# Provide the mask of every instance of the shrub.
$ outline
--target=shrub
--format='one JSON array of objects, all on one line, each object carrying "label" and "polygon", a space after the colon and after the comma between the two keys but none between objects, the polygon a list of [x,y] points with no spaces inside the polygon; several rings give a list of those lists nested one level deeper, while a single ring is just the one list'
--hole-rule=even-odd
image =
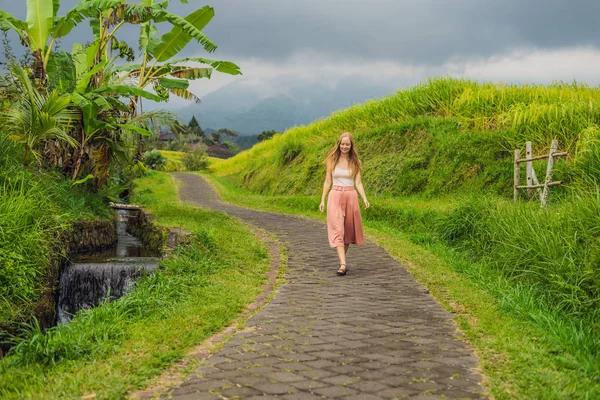
[{"label": "shrub", "polygon": [[164,169],[165,172],[183,172],[187,170],[182,162],[177,160],[171,160],[169,159]]},{"label": "shrub", "polygon": [[206,154],[203,150],[195,150],[185,154],[182,159],[184,165],[188,171],[197,171],[204,170],[208,168],[208,160]]},{"label": "shrub", "polygon": [[144,163],[150,168],[155,170],[159,170],[163,168],[166,164],[167,160],[158,150],[154,149],[154,150],[144,153]]}]

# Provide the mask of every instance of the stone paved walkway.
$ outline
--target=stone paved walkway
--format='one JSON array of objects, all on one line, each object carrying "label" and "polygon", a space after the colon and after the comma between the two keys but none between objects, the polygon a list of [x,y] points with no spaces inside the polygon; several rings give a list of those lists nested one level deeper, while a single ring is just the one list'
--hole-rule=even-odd
[{"label": "stone paved walkway", "polygon": [[452,398],[482,398],[481,375],[475,372],[478,362],[453,325],[452,318],[409,274],[404,268],[381,248],[370,242],[360,247],[351,247],[348,253],[348,275],[341,277],[336,276],[337,262],[335,252],[329,248],[325,224],[299,217],[251,210],[222,203],[207,182],[197,175],[175,174],[182,183],[180,194],[182,200],[223,211],[273,233],[284,243],[289,252],[287,283],[278,289],[275,299],[247,322],[248,329],[235,335],[223,348],[208,359],[180,387],[169,390],[164,396],[179,399],[272,398],[297,399],[340,398],[363,400],[405,398],[431,399]]}]

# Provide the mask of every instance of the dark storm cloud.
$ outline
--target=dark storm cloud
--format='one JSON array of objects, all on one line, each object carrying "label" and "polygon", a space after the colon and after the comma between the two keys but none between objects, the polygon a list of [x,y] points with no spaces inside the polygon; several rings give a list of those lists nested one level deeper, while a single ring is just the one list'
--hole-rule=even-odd
[{"label": "dark storm cloud", "polygon": [[[210,4],[215,8],[216,16],[204,32],[220,46],[216,54],[225,54],[233,59],[253,57],[275,62],[287,60],[293,55],[303,51],[321,53],[342,59],[347,58],[367,60],[386,60],[422,64],[436,65],[453,58],[485,57],[517,48],[551,49],[578,46],[600,47],[600,24],[595,20],[600,13],[600,2],[596,0],[433,0],[288,0],[215,0]],[[1,8],[21,18],[25,17],[25,2],[2,0]],[[193,0],[187,6],[173,0],[170,9],[182,16],[206,3]],[[63,0],[60,15],[64,13],[78,1]],[[198,45],[189,45],[185,52],[198,54],[202,52]],[[121,34],[120,38],[135,37],[136,31],[130,28]],[[77,40],[81,41],[86,28],[78,28]],[[64,48],[70,48],[72,42],[65,41]]]}]

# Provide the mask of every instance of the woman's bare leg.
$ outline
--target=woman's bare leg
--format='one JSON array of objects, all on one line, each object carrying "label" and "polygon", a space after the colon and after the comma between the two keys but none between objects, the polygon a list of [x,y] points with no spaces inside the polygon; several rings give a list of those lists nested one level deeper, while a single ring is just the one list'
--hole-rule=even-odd
[{"label": "woman's bare leg", "polygon": [[346,257],[347,245],[343,246],[342,248],[342,246],[336,247],[336,250],[340,266],[340,270],[342,270],[346,268]]}]

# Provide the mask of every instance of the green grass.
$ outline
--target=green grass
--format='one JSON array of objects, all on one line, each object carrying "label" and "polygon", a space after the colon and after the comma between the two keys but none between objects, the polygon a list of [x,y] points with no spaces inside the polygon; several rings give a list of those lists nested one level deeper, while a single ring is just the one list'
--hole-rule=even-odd
[{"label": "green grass", "polygon": [[159,152],[169,160],[178,161],[182,162],[185,152],[172,151],[164,150],[159,150]]},{"label": "green grass", "polygon": [[[579,273],[572,268],[593,269],[595,261],[579,232],[587,232],[592,238],[597,227],[597,207],[587,208],[588,202],[576,202],[540,214],[538,204],[526,204],[516,208],[495,200],[456,196],[434,201],[420,197],[394,199],[371,196],[372,209],[362,212],[369,236],[405,265],[420,282],[427,286],[446,309],[456,314],[457,321],[480,357],[490,393],[497,399],[526,398],[594,398],[600,396],[600,337],[597,324],[597,274]],[[318,212],[319,196],[274,196],[260,195],[238,187],[222,177],[208,176],[226,201],[253,208],[298,214],[324,220],[324,215]],[[560,214],[582,213],[575,221],[587,221],[587,226],[559,219]],[[555,253],[536,253],[535,234]],[[545,267],[544,273],[526,267],[537,262]],[[528,244],[529,237],[533,241],[532,248],[516,248]],[[556,254],[569,254],[561,258]]]},{"label": "green grass", "polygon": [[[158,151],[167,159],[167,163],[164,169],[167,172],[182,172],[187,171],[184,162],[184,157],[186,152],[173,151],[163,150]],[[220,159],[213,157],[205,156],[209,166],[220,160]]]},{"label": "green grass", "polygon": [[30,171],[18,164],[5,162],[0,168],[0,341],[2,330],[15,330],[17,322],[31,319],[39,308],[45,292],[50,290],[44,278],[50,265],[49,256],[55,247],[55,242],[60,232],[68,228],[69,224],[76,220],[106,218],[110,215],[107,207],[98,196],[91,195],[71,187],[71,183],[62,179],[57,175]]},{"label": "green grass", "polygon": [[95,393],[98,398],[120,398],[133,389],[144,387],[149,381],[177,361],[186,357],[186,351],[232,322],[261,291],[269,265],[268,251],[248,228],[224,214],[187,206],[178,201],[175,186],[170,176],[164,173],[155,172],[137,181],[132,201],[146,206],[154,214],[161,225],[183,227],[195,236],[192,245],[183,246],[161,262],[160,271],[137,280],[136,289],[131,294],[118,300],[78,314],[68,325],[55,328],[44,334],[34,326],[29,330],[28,337],[13,349],[11,354],[0,361],[0,398],[74,398]]}]

